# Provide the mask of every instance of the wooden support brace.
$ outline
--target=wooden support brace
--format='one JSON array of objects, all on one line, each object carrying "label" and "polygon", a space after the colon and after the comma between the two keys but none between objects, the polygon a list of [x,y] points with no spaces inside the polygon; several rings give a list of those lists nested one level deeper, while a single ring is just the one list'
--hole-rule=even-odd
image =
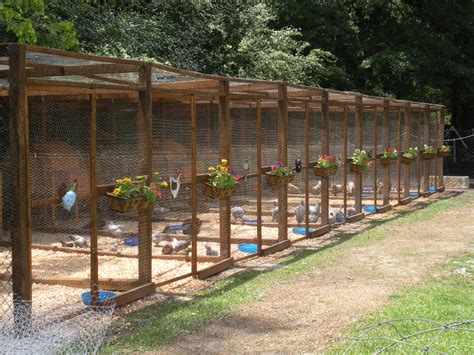
[{"label": "wooden support brace", "polygon": [[[287,88],[286,84],[279,84],[279,96],[280,98],[278,102],[278,154],[279,160],[288,166],[287,141],[288,119],[288,107]],[[278,238],[279,241],[283,241],[288,239],[288,196],[288,188],[286,184],[278,187],[278,219],[279,223]]]},{"label": "wooden support brace", "polygon": [[207,268],[198,271],[198,279],[202,280],[221,272],[225,270],[233,267],[234,263],[234,259],[232,258],[228,258]]},{"label": "wooden support brace", "polygon": [[[330,129],[329,124],[329,111],[328,98],[329,94],[326,89],[323,93],[321,107],[321,152],[324,156],[329,154],[329,133]],[[329,224],[329,177],[321,177],[321,214],[320,216],[322,225],[326,225]]]},{"label": "wooden support brace", "polygon": [[269,247],[262,250],[262,256],[266,256],[283,250],[291,246],[291,241],[287,239],[276,243]]}]

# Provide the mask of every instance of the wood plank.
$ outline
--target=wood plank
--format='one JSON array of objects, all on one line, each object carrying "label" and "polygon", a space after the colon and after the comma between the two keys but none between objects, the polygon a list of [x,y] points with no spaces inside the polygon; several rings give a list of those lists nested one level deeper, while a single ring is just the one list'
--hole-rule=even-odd
[{"label": "wood plank", "polygon": [[362,212],[346,218],[347,223],[351,223],[359,221],[364,218],[365,214]]},{"label": "wood plank", "polygon": [[412,200],[413,199],[409,196],[407,197],[405,197],[401,199],[399,203],[400,205],[404,205],[409,204]]},{"label": "wood plank", "polygon": [[25,46],[12,44],[8,46],[9,64],[9,144],[10,160],[13,164],[10,179],[10,209],[8,213],[11,217],[12,228],[11,233],[13,243],[12,248],[12,286],[13,292],[20,301],[32,302],[32,275],[31,268],[32,264],[31,253],[31,191],[29,187],[30,176],[29,167],[29,133],[26,80],[25,71]]},{"label": "wood plank", "polygon": [[[425,113],[424,128],[423,139],[423,143],[429,145],[430,145],[430,110],[426,106]],[[428,192],[429,190],[429,176],[430,160],[424,160],[423,158],[423,192]]]},{"label": "wood plank", "polygon": [[96,187],[97,183],[96,168],[96,133],[97,129],[96,114],[96,97],[94,93],[90,97],[90,103],[89,124],[90,124],[89,137],[90,141],[89,146],[90,163],[89,176],[89,184],[91,193],[90,216],[90,284],[89,284],[91,291],[91,304],[95,305],[98,299],[99,281],[98,249],[97,232],[97,196]]},{"label": "wood plank", "polygon": [[287,240],[280,241],[276,243],[269,247],[262,249],[262,256],[267,256],[283,250],[286,249],[291,246],[291,241],[287,239]]},{"label": "wood plank", "polygon": [[310,131],[309,118],[310,111],[308,103],[305,103],[304,124],[304,164],[305,168],[303,172],[304,182],[305,219],[305,236],[309,238],[309,207],[310,209],[309,202],[309,172],[310,168],[309,161],[310,160],[309,153],[309,135]]},{"label": "wood plank", "polygon": [[[230,154],[231,124],[229,94],[229,81],[220,82],[220,91],[222,95],[219,98],[219,164],[222,159],[226,159],[231,164],[229,160]],[[230,197],[224,197],[219,200],[220,207],[219,217],[220,239],[221,237],[220,248],[220,255],[229,259],[231,255],[230,244],[231,231],[230,210]]]},{"label": "wood plank", "polygon": [[426,198],[427,197],[431,196],[433,193],[434,192],[423,192],[422,191],[421,196]]},{"label": "wood plank", "polygon": [[442,186],[438,188],[435,190],[438,192],[444,192],[445,190],[445,186]]},{"label": "wood plank", "polygon": [[75,88],[82,89],[80,88],[91,89],[109,89],[119,91],[142,91],[146,90],[146,87],[137,85],[133,86],[115,85],[111,84],[97,83],[87,83],[75,81],[55,80],[41,79],[29,78],[26,82],[28,86],[35,90],[46,90],[49,86],[50,90],[61,91],[65,88]]},{"label": "wood plank", "polygon": [[376,106],[372,111],[373,127],[372,133],[373,137],[373,153],[375,158],[373,160],[373,191],[375,191],[373,198],[374,198],[373,203],[374,206],[377,207],[377,203],[378,177],[378,164],[379,160],[377,158],[378,139],[377,134],[377,126],[378,114]]},{"label": "wood plank", "polygon": [[[278,159],[288,167],[287,141],[288,123],[288,109],[287,86],[286,84],[278,84],[278,93],[280,98],[278,102],[278,116],[277,120],[278,138]],[[278,219],[279,223],[278,238],[279,241],[283,241],[288,239],[288,219],[287,215],[288,205],[288,188],[286,183],[278,188]]]},{"label": "wood plank", "polygon": [[[410,147],[411,129],[411,111],[410,104],[407,104],[405,108],[404,117],[404,148],[406,151]],[[403,174],[403,186],[404,190],[403,194],[404,198],[409,197],[410,187],[410,165],[404,165]]]},{"label": "wood plank", "polygon": [[[329,111],[328,101],[329,93],[327,90],[324,90],[322,95],[320,128],[321,134],[321,154],[328,155],[330,146],[329,141],[330,130]],[[321,177],[321,212],[320,216],[322,225],[325,225],[329,224],[329,177]]]},{"label": "wood plank", "polygon": [[[140,85],[146,86],[146,91],[139,92],[137,127],[138,132],[139,162],[140,175],[153,176],[152,161],[152,113],[151,84],[152,82],[150,65],[143,65],[140,69],[139,79]],[[152,217],[152,204],[147,207],[141,208],[138,212],[138,233],[139,237],[138,250],[139,254],[138,277],[142,284],[147,284],[151,282],[152,278]]]},{"label": "wood plank", "polygon": [[42,66],[38,66],[32,69],[27,69],[26,72],[27,77],[39,77],[62,76],[78,76],[100,74],[127,73],[134,72],[138,72],[140,66],[125,64],[84,64],[82,65],[70,65],[48,66],[49,67]]},{"label": "wood plank", "polygon": [[311,237],[318,237],[323,235],[331,231],[331,225],[326,225],[315,229],[311,234]]},{"label": "wood plank", "polygon": [[391,208],[392,208],[390,204],[388,204],[383,206],[377,207],[377,213],[385,213],[391,210]]},{"label": "wood plank", "polygon": [[[344,110],[343,127],[344,134],[343,143],[343,162],[347,162],[348,135],[348,110],[345,106]],[[343,200],[344,212],[344,216],[347,216],[347,189],[348,179],[347,172],[348,174],[347,164],[344,164],[342,168],[343,170]],[[346,223],[345,219],[344,221],[344,225]]]},{"label": "wood plank", "polygon": [[191,273],[184,274],[164,281],[158,282],[156,283],[156,287],[160,287],[182,280],[186,278],[194,276],[193,275],[192,271]]},{"label": "wood plank", "polygon": [[[41,199],[36,200],[32,200],[32,207],[44,206],[57,205],[62,203],[62,200],[56,197],[51,198]],[[77,201],[85,201],[93,199],[91,194],[78,194],[77,197]],[[109,189],[106,191],[110,191],[110,187]],[[115,185],[110,185],[113,186]]]},{"label": "wood plank", "polygon": [[118,308],[119,307],[135,301],[139,299],[143,298],[151,294],[155,293],[156,285],[153,283],[150,283],[143,285],[127,291],[122,293],[118,295],[112,299],[110,299],[105,302],[107,304],[113,300]]},{"label": "wood plank", "polygon": [[197,171],[197,157],[196,138],[197,140],[196,131],[196,106],[195,97],[193,94],[190,99],[191,113],[191,164],[192,186],[191,196],[192,202],[192,231],[191,242],[192,264],[191,266],[193,277],[197,279],[197,240],[198,236],[197,225],[197,211],[198,207],[197,202],[197,181],[196,177]]},{"label": "wood plank", "polygon": [[[390,147],[390,122],[391,124],[390,115],[390,100],[384,100],[383,123],[383,141],[384,147]],[[384,186],[383,187],[383,205],[386,206],[390,204],[390,189],[391,185],[390,176],[391,166],[387,165],[382,167],[383,181]]]},{"label": "wood plank", "polygon": [[179,90],[184,89],[219,89],[219,81],[211,79],[201,79],[199,80],[177,81],[173,82],[159,83],[154,83],[152,86],[153,89],[175,89]]},{"label": "wood plank", "polygon": [[221,272],[234,266],[234,259],[232,258],[228,258],[207,268],[199,270],[198,273],[198,279],[203,280],[216,274]]},{"label": "wood plank", "polygon": [[[262,130],[261,123],[261,100],[257,100],[256,113],[256,163],[257,175],[256,188],[257,208],[256,212],[257,220],[257,252],[260,256],[262,252],[262,187],[261,178],[262,162],[261,147],[262,143],[261,130]],[[268,213],[271,215],[271,212]]]},{"label": "wood plank", "polygon": [[[360,94],[356,96],[355,121],[355,125],[354,129],[355,141],[354,143],[356,148],[362,149],[362,97]],[[361,174],[354,174],[354,183],[355,187],[354,196],[355,201],[354,206],[357,213],[361,213],[362,209],[362,178]]]}]

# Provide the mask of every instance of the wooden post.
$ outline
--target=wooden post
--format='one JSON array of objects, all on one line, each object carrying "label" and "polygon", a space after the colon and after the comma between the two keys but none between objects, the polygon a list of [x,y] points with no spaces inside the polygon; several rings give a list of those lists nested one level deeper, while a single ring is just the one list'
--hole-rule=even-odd
[{"label": "wooden post", "polygon": [[[329,104],[328,100],[329,94],[327,90],[325,90],[322,95],[321,110],[321,152],[324,156],[329,154]],[[321,177],[321,223],[323,226],[329,224],[329,177]]]},{"label": "wooden post", "polygon": [[[146,86],[146,90],[138,92],[138,125],[139,147],[139,157],[140,175],[146,175],[151,178],[153,174],[152,165],[152,119],[151,76],[151,65],[142,65],[140,69],[139,78],[140,85]],[[152,276],[152,207],[151,205],[146,208],[141,208],[138,212],[138,223],[139,243],[138,247],[139,257],[139,278],[140,284],[146,284],[151,282]]]},{"label": "wooden post", "polygon": [[259,256],[263,255],[262,254],[262,194],[261,171],[262,167],[261,146],[261,100],[258,98],[256,106],[256,161],[257,179],[256,183],[257,205],[257,251]]},{"label": "wooden post", "polygon": [[[288,109],[287,86],[285,83],[280,84],[278,89],[279,93],[278,106],[278,152],[279,160],[288,166],[287,143],[288,117]],[[278,238],[279,242],[287,240],[288,228],[288,188],[286,184],[283,186],[278,187],[278,215],[279,217]]]},{"label": "wooden post", "polygon": [[[428,104],[425,109],[425,118],[424,127],[423,140],[423,144],[430,144],[429,140],[430,136],[430,112]],[[426,193],[429,191],[429,173],[430,161],[428,160],[423,160],[423,192]],[[420,146],[420,154],[423,149],[424,148]],[[421,160],[421,153],[420,155],[419,153],[419,155]]]},{"label": "wooden post", "polygon": [[346,223],[347,219],[347,182],[348,184],[347,177],[347,158],[348,136],[348,110],[346,106],[344,106],[344,117],[343,128],[344,132],[343,155],[343,174],[344,182],[343,180],[344,188],[343,186],[344,196],[344,223]]},{"label": "wooden post", "polygon": [[96,93],[89,95],[89,100],[90,108],[89,115],[90,133],[89,131],[90,139],[89,149],[90,163],[89,176],[91,200],[90,205],[90,276],[91,304],[96,304],[98,297],[99,278],[98,263],[98,253],[97,230],[97,187],[96,164],[96,124],[97,126],[96,117]]},{"label": "wooden post", "polygon": [[377,141],[377,127],[378,115],[377,108],[376,106],[372,112],[373,122],[373,159],[374,157],[373,166],[374,169],[373,174],[373,180],[374,202],[374,206],[375,210],[377,209],[377,205],[378,185],[377,181],[378,177],[378,169],[377,146],[378,142]]},{"label": "wooden post", "polygon": [[309,157],[309,105],[306,101],[305,105],[304,126],[304,165],[305,169],[304,170],[305,192],[305,233],[306,237],[310,237],[309,228],[309,172],[310,168]]},{"label": "wooden post", "polygon": [[[444,106],[441,110],[440,115],[438,138],[439,146],[443,145],[444,141],[444,129],[445,121],[446,109]],[[438,185],[439,183],[439,188],[444,188],[444,173],[443,171],[444,167],[443,162],[444,164],[444,158],[440,158],[438,162],[439,166],[438,170],[439,178]]]},{"label": "wooden post", "polygon": [[197,261],[197,239],[198,235],[197,230],[197,165],[196,138],[196,107],[195,96],[191,95],[190,101],[191,115],[191,167],[192,189],[192,232],[191,251],[192,255],[191,268],[192,274],[194,278],[198,278]]},{"label": "wooden post", "polygon": [[[410,147],[411,122],[411,113],[410,104],[407,104],[405,108],[404,119],[404,148],[406,150]],[[405,165],[403,173],[403,181],[404,191],[403,195],[405,199],[410,196],[410,165]]]},{"label": "wooden post", "polygon": [[[362,136],[361,132],[362,126],[362,95],[358,94],[357,93],[355,103],[356,101],[355,114],[355,145],[357,149],[362,149]],[[357,214],[362,212],[362,174],[354,174],[354,179],[355,189],[354,193],[355,201],[355,209]]]},{"label": "wooden post", "polygon": [[16,327],[29,327],[24,322],[23,316],[28,317],[28,313],[32,309],[24,305],[32,302],[32,279],[31,238],[31,199],[29,163],[29,148],[28,99],[25,70],[25,45],[10,44],[8,48],[9,62],[9,145],[11,166],[10,175],[10,209],[9,214],[10,220],[12,244],[12,270],[13,294],[15,298],[23,303],[22,305],[14,304],[14,318]]},{"label": "wooden post", "polygon": [[[219,83],[220,88],[219,99],[219,160],[224,159],[229,160],[230,152],[230,132],[231,124],[229,94],[229,82],[226,80]],[[231,245],[230,241],[231,233],[230,208],[230,197],[225,197],[219,199],[220,205],[219,211],[220,231],[220,255],[226,258],[231,257]]]},{"label": "wooden post", "polygon": [[[397,111],[397,149],[400,153],[402,151],[401,140],[401,113],[399,108]],[[401,159],[398,159],[397,180],[397,196],[398,204],[402,203],[401,202],[401,167],[402,167],[401,163]]]},{"label": "wooden post", "polygon": [[[384,110],[383,115],[384,113],[383,130],[383,140],[385,148],[390,146],[390,100],[386,99],[384,101]],[[388,166],[383,166],[383,206],[387,206],[390,205],[390,192],[391,188],[390,173],[390,165],[386,165]],[[398,151],[399,155],[401,153]]]},{"label": "wooden post", "polygon": [[[421,164],[421,160],[419,157],[417,160],[417,197],[421,197],[421,172],[422,168]],[[422,111],[418,110],[418,130],[417,134],[418,138],[417,146],[419,150],[421,146],[421,138],[422,132],[421,134],[421,129]]]},{"label": "wooden post", "polygon": [[[439,137],[439,125],[440,115],[439,111],[436,111],[435,134],[435,149],[439,149],[440,145],[438,141]],[[438,176],[439,164],[439,160],[442,160],[437,155],[434,161],[435,165],[434,185],[435,192],[438,188]]]}]

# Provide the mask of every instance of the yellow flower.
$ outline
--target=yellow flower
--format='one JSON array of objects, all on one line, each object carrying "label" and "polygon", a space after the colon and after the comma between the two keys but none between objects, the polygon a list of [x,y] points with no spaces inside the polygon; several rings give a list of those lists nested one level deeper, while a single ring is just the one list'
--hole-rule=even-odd
[{"label": "yellow flower", "polygon": [[164,188],[168,187],[168,183],[166,181],[162,181],[160,185],[160,186]]},{"label": "yellow flower", "polygon": [[118,185],[119,184],[123,183],[123,180],[122,179],[118,179],[115,181]]},{"label": "yellow flower", "polygon": [[208,168],[208,172],[209,171],[213,172],[217,170],[212,166],[209,166]]},{"label": "yellow flower", "polygon": [[146,177],[142,175],[140,176],[135,176],[135,179],[140,180],[144,179]]},{"label": "yellow flower", "polygon": [[116,188],[113,190],[113,194],[117,196],[121,191],[121,188]]},{"label": "yellow flower", "polygon": [[123,179],[123,183],[130,184],[131,184],[132,180],[130,178],[126,177]]},{"label": "yellow flower", "polygon": [[222,172],[228,172],[228,167],[223,166],[221,169]]},{"label": "yellow flower", "polygon": [[221,171],[223,167],[222,165],[218,164],[217,167],[217,169]]},{"label": "yellow flower", "polygon": [[161,174],[157,171],[153,173],[155,174],[153,175],[157,175]]},{"label": "yellow flower", "polygon": [[225,165],[229,162],[225,159],[222,159],[221,162],[224,166]]}]

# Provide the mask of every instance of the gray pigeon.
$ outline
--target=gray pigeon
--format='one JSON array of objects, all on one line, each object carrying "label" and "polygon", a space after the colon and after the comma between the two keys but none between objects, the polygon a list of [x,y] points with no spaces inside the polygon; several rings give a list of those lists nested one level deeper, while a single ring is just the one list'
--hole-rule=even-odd
[{"label": "gray pigeon", "polygon": [[278,222],[278,206],[277,202],[273,202],[274,208],[272,210],[272,222]]},{"label": "gray pigeon", "polygon": [[231,208],[231,213],[234,220],[234,222],[239,222],[237,221],[242,220],[243,216],[245,215],[245,211],[242,207],[238,206],[235,206]]},{"label": "gray pigeon", "polygon": [[153,208],[153,212],[158,215],[166,213],[170,211],[168,208],[162,207],[158,204],[155,204]]},{"label": "gray pigeon", "polygon": [[209,245],[205,245],[206,251],[206,255],[209,256],[218,256],[218,252],[217,251],[212,249]]},{"label": "gray pigeon", "polygon": [[294,213],[296,220],[299,226],[304,220],[305,214],[305,209],[303,201],[301,201],[299,205],[294,209]]},{"label": "gray pigeon", "polygon": [[152,240],[156,247],[157,246],[158,246],[161,241],[162,241],[164,237],[163,233],[159,231],[156,231],[152,233]]},{"label": "gray pigeon", "polygon": [[319,219],[319,215],[317,214],[309,214],[308,219],[309,223],[317,223],[318,219]]},{"label": "gray pigeon", "polygon": [[320,213],[320,203],[315,203],[315,205],[314,206],[310,206],[309,211],[309,213],[315,215],[319,215]]},{"label": "gray pigeon", "polygon": [[68,237],[70,241],[74,244],[75,247],[85,248],[89,247],[89,244],[85,237],[78,235],[69,235]]},{"label": "gray pigeon", "polygon": [[348,217],[350,217],[357,214],[356,209],[353,207],[347,207],[347,213]]},{"label": "gray pigeon", "polygon": [[109,250],[113,252],[116,252],[118,250],[119,244],[117,243],[113,243],[109,246]]},{"label": "gray pigeon", "polygon": [[[185,219],[187,220],[183,220],[182,227],[183,225],[183,234],[190,236],[192,235],[192,219]],[[199,234],[202,223],[202,222],[198,217],[196,223],[197,234]]]},{"label": "gray pigeon", "polygon": [[330,223],[335,223],[336,221],[336,215],[335,211],[331,209],[328,213],[329,220],[327,221]]}]

